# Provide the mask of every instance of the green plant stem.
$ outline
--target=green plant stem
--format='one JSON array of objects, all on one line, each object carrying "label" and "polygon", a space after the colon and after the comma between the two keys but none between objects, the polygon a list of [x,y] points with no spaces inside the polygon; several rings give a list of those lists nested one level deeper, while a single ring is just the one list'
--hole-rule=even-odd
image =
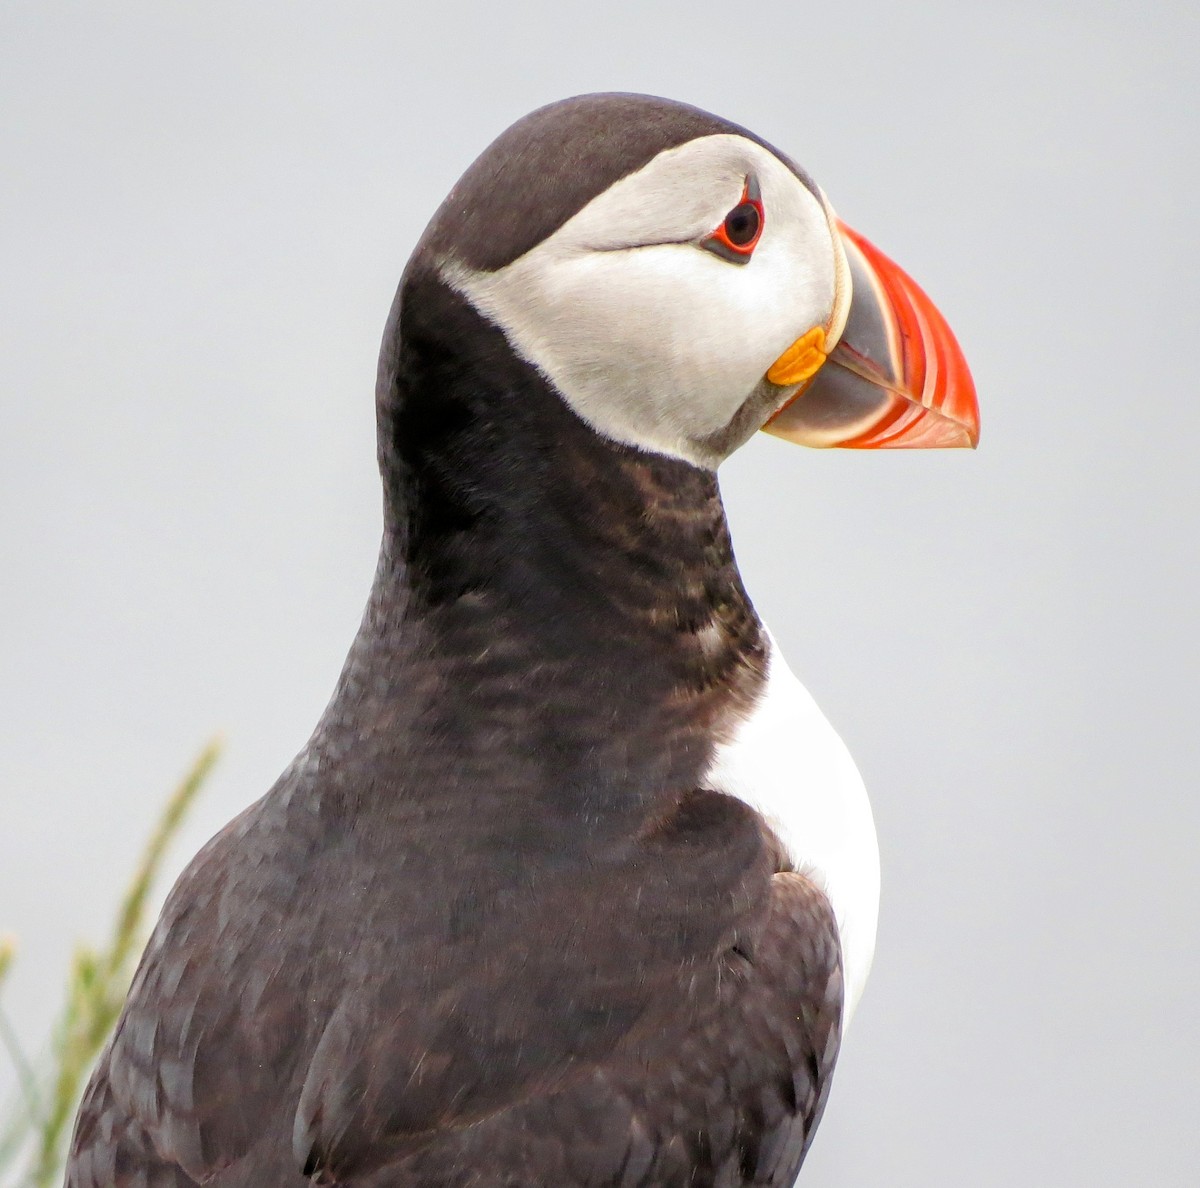
[{"label": "green plant stem", "polygon": [[[0,1013],[0,1037],[16,1064],[30,1123],[14,1127],[0,1154],[0,1179],[13,1152],[21,1153],[31,1141],[35,1151],[32,1169],[16,1183],[51,1188],[61,1177],[66,1137],[86,1079],[122,1008],[144,937],[143,923],[147,901],[169,845],[221,752],[221,741],[215,738],[206,746],[167,803],[144,850],[133,879],[123,899],[108,946],[100,951],[81,946],[74,955],[66,1004],[53,1040],[54,1067],[43,1095],[39,1088],[39,1080],[23,1053],[5,1017]],[[0,946],[0,981],[11,959],[11,947]]]},{"label": "green plant stem", "polygon": [[40,1099],[33,1068],[21,1046],[6,1013],[0,1006],[0,1039],[16,1070],[19,1088],[31,1122],[35,1122],[41,1111]]}]

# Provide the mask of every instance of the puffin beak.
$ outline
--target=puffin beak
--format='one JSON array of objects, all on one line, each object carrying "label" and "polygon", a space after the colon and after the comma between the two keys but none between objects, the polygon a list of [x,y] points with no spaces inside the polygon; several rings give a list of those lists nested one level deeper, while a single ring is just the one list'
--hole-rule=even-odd
[{"label": "puffin beak", "polygon": [[[848,303],[840,292],[829,326],[814,328],[785,352],[767,372],[767,379],[782,386],[801,384],[794,395],[764,427],[767,432],[810,447],[883,448],[976,447],[979,435],[979,413],[974,385],[962,351],[939,310],[904,271],[859,234],[831,216],[845,260],[839,262],[839,290],[850,290]],[[837,343],[827,354],[823,347],[831,339]]]}]

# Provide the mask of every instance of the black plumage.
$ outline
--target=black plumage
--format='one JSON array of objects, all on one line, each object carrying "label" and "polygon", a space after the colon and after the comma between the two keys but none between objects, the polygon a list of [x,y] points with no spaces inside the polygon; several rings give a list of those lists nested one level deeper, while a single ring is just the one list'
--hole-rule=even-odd
[{"label": "black plumage", "polygon": [[67,1180],[69,1187],[335,1185],[789,1185],[821,1113],[838,1044],[842,994],[837,930],[826,898],[789,864],[764,821],[742,802],[701,786],[715,747],[762,689],[767,641],[735,566],[714,474],[601,438],[428,263],[447,231],[436,221],[404,277],[384,340],[377,397],[386,525],[375,586],[336,692],[313,737],[278,784],[204,847],[174,888],[143,959],[115,1036],[94,1074],[78,1119]]}]

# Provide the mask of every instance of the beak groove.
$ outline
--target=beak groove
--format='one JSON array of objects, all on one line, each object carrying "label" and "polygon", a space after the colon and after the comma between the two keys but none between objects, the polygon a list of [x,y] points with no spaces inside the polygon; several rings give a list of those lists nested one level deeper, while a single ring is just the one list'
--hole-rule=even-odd
[{"label": "beak groove", "polygon": [[856,231],[834,219],[850,270],[853,288],[845,330],[821,369],[765,427],[767,431],[802,444],[862,449],[893,448],[975,447],[979,434],[979,415],[975,387],[963,354],[942,314],[912,278]]}]

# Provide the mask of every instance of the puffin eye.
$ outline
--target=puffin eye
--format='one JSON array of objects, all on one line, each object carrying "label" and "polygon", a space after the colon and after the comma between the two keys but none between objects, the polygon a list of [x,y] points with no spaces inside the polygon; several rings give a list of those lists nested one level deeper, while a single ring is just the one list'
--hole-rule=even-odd
[{"label": "puffin eye", "polygon": [[722,228],[725,236],[734,247],[746,250],[757,240],[761,229],[761,218],[758,205],[748,201],[740,204],[727,215]]},{"label": "puffin eye", "polygon": [[702,241],[703,246],[723,258],[735,263],[744,263],[748,261],[761,236],[765,220],[765,216],[758,186],[754,178],[748,178],[744,187],[742,199],[726,216],[723,222],[712,234]]}]

